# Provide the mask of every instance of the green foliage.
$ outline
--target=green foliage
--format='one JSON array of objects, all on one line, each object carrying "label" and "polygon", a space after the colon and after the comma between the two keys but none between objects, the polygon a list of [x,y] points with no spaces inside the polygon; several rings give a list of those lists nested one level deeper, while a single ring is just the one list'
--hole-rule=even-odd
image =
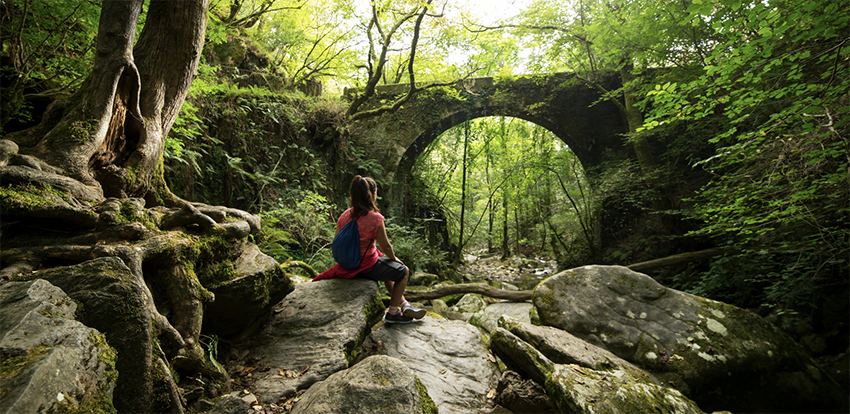
[{"label": "green foliage", "polygon": [[315,268],[327,268],[335,264],[329,248],[336,230],[336,218],[332,214],[333,206],[327,202],[325,197],[310,191],[291,190],[278,200],[277,206],[261,214],[264,224],[261,236],[257,243],[262,250],[280,262],[290,259],[300,260]]},{"label": "green foliage", "polygon": [[242,88],[226,83],[213,83],[212,74],[206,74],[194,82],[190,91],[191,98],[185,103],[166,142],[165,163],[169,187],[181,197],[213,204],[227,204],[251,211],[261,211],[266,208],[267,200],[276,200],[286,188],[320,191],[327,190],[326,173],[329,169],[325,158],[317,156],[317,144],[333,143],[346,128],[344,119],[340,115],[345,110],[339,101],[328,99],[309,99],[299,92],[276,93],[263,88]]},{"label": "green foliage", "polygon": [[436,87],[427,89],[416,95],[417,100],[421,102],[436,103],[442,104],[443,103],[449,103],[462,102],[466,100],[459,89],[452,87],[445,86],[443,87]]},{"label": "green foliage", "polygon": [[2,23],[0,27],[0,44],[5,65],[0,68],[0,74],[4,79],[0,97],[2,117],[1,127],[14,118],[24,123],[32,120],[31,104],[25,100],[38,97],[51,99],[70,96],[81,84],[91,69],[95,40],[99,18],[99,3],[76,1],[72,2],[24,0],[9,0],[2,4]]},{"label": "green foliage", "polygon": [[227,35],[229,31],[227,25],[221,24],[215,18],[216,14],[214,12],[216,6],[221,3],[217,2],[215,4],[211,4],[210,11],[207,17],[207,23],[205,35],[205,45],[217,45],[225,43],[227,40]]},{"label": "green foliage", "polygon": [[741,266],[751,266],[749,272],[731,278],[728,260],[716,260],[694,291],[704,294],[723,296],[733,283],[739,287],[731,298],[740,303],[755,297],[767,305],[811,313],[817,307],[818,296],[839,286],[846,286],[850,248],[850,191],[848,125],[850,68],[842,62],[850,52],[846,30],[850,18],[845,11],[850,5],[846,0],[817,4],[800,0],[775,1],[728,1],[705,3],[696,0],[690,8],[696,22],[709,22],[717,40],[702,72],[693,78],[656,85],[649,93],[651,113],[644,128],[648,130],[670,128],[686,123],[693,129],[722,119],[722,128],[709,139],[717,148],[713,156],[694,162],[714,177],[694,198],[694,216],[705,224],[692,234],[743,247],[749,252],[733,268],[739,273]]},{"label": "green foliage", "polygon": [[336,82],[343,79],[350,79],[354,71],[345,70],[355,65],[356,60],[356,31],[351,29],[356,22],[352,17],[355,11],[353,1],[343,0],[317,2],[305,2],[298,8],[273,13],[264,24],[255,28],[254,33],[272,60],[271,65],[282,73],[290,83],[299,84],[311,79],[323,79]]},{"label": "green foliage", "polygon": [[353,159],[353,163],[358,171],[369,171],[380,185],[386,185],[387,183],[383,182],[380,178],[383,174],[383,166],[375,159],[367,158],[365,148],[358,147],[353,141],[347,141],[348,154]]},{"label": "green foliage", "polygon": [[676,66],[684,67],[700,63],[707,43],[711,41],[706,23],[699,21],[692,25],[687,12],[687,2],[648,0],[628,0],[604,1],[600,0],[568,1],[536,0],[518,17],[516,33],[524,38],[530,46],[531,53],[529,65],[534,71],[541,72],[576,71],[591,82],[597,74],[630,66],[639,71],[647,68]]},{"label": "green foliage", "polygon": [[[169,135],[165,140],[165,148],[164,155],[167,159],[185,163],[182,157],[185,146],[185,142],[190,142],[201,137],[204,133],[201,131],[202,121],[198,116],[199,109],[193,105],[191,101],[186,100],[181,107],[178,116],[173,125]],[[201,89],[202,85],[195,88]]]},{"label": "green foliage", "polygon": [[225,368],[217,361],[218,355],[218,345],[219,339],[217,335],[201,335],[199,339],[201,343],[206,349],[206,355],[209,360],[218,371],[223,374],[226,373]]},{"label": "green foliage", "polygon": [[[495,251],[505,247],[507,233],[509,249],[525,253],[554,253],[565,263],[583,262],[593,251],[597,242],[591,218],[595,207],[581,166],[573,153],[551,133],[542,128],[517,119],[483,118],[471,121],[468,136],[462,125],[447,131],[427,149],[414,166],[415,182],[428,184],[415,186],[411,195],[425,203],[430,203],[445,213],[452,242],[467,251]],[[463,188],[464,159],[466,164],[466,189]],[[468,147],[468,157],[463,156],[464,141]],[[463,237],[457,236],[463,230]]]},{"label": "green foliage", "polygon": [[416,226],[396,224],[394,219],[389,218],[385,220],[385,226],[395,254],[399,258],[407,265],[411,272],[416,271],[435,272],[444,268],[447,258],[447,252],[439,251],[430,246],[422,236],[423,230],[421,226]]}]

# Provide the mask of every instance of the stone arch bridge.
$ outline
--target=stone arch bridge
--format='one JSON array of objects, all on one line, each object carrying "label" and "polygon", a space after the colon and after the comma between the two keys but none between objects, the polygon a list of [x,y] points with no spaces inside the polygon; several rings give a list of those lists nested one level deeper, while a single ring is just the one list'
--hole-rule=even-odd
[{"label": "stone arch bridge", "polygon": [[[557,74],[502,78],[478,78],[461,81],[452,87],[432,88],[421,91],[398,111],[359,121],[354,125],[353,138],[365,151],[365,156],[380,163],[384,169],[385,176],[392,180],[392,185],[385,195],[393,206],[404,206],[404,188],[416,159],[441,133],[465,121],[481,117],[500,116],[520,118],[548,129],[570,147],[591,177],[599,173],[607,161],[619,160],[633,156],[631,148],[624,145],[623,135],[627,130],[625,119],[615,104],[606,100],[601,100],[602,94],[599,90],[588,86],[572,74]],[[403,84],[379,87],[375,97],[367,106],[374,107],[383,100],[394,99],[406,93],[408,86]],[[611,76],[600,82],[606,90],[613,90],[619,87],[617,76]]]}]

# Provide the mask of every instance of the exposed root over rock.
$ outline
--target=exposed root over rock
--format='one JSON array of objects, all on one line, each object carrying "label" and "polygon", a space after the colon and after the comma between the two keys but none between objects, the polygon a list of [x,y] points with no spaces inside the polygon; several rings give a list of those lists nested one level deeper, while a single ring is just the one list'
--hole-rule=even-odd
[{"label": "exposed root over rock", "polygon": [[[250,244],[242,240],[260,229],[260,217],[244,211],[178,200],[174,207],[157,206],[146,209],[146,198],[104,198],[97,188],[62,175],[61,171],[17,155],[12,147],[0,152],[0,171],[3,218],[2,229],[4,248],[0,253],[0,285],[12,280],[44,278],[62,289],[82,306],[82,321],[106,334],[108,342],[118,350],[119,377],[114,402],[118,411],[183,412],[184,403],[171,372],[178,371],[185,377],[205,378],[210,394],[229,390],[228,374],[209,357],[211,350],[205,349],[200,340],[206,305],[215,301],[214,286],[226,293],[225,282],[246,276],[238,271],[222,272],[219,263],[230,263],[240,257]],[[270,287],[273,283],[281,284],[279,274],[273,277],[260,272],[251,282],[251,288],[267,293],[256,306],[271,308],[273,303],[291,290],[291,286]],[[273,263],[277,272],[283,275],[283,270]]]}]

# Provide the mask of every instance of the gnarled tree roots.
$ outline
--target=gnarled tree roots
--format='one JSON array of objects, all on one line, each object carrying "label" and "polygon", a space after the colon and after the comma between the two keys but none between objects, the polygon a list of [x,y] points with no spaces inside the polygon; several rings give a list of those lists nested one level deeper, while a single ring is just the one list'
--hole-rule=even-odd
[{"label": "gnarled tree roots", "polygon": [[148,368],[169,374],[160,376],[166,383],[163,392],[171,402],[171,412],[181,412],[184,404],[169,371],[176,370],[188,375],[213,377],[228,388],[227,373],[210,359],[200,340],[205,302],[214,301],[214,295],[202,285],[195,270],[217,261],[231,260],[239,241],[260,229],[260,217],[236,209],[185,202],[178,209],[159,206],[145,208],[144,198],[91,198],[97,191],[87,191],[88,186],[50,170],[31,160],[23,159],[11,166],[7,160],[16,158],[7,154],[0,162],[0,192],[3,213],[2,232],[4,249],[0,253],[0,284],[13,280],[37,277],[46,270],[72,266],[101,258],[118,258],[129,269],[134,289],[142,292],[144,309],[138,314],[148,315],[152,328],[154,365]]}]

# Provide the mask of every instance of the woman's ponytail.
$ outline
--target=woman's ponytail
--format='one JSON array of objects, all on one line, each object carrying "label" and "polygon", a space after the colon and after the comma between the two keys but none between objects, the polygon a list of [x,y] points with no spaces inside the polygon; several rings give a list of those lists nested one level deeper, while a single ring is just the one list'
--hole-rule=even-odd
[{"label": "woman's ponytail", "polygon": [[378,212],[379,211],[372,198],[372,194],[377,192],[377,183],[370,177],[363,177],[357,174],[353,179],[350,186],[350,196],[349,200],[352,208],[352,219],[356,219],[368,213],[370,210]]}]

